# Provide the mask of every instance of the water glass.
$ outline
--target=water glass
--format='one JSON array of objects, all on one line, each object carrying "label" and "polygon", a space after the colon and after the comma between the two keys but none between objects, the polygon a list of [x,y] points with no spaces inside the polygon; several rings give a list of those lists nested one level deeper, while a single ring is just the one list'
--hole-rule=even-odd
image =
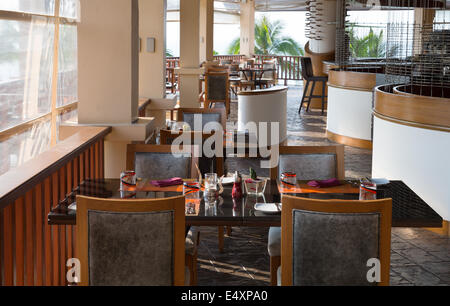
[{"label": "water glass", "polygon": [[121,173],[120,178],[120,190],[123,191],[133,191],[136,189],[137,179],[135,171],[125,171]]},{"label": "water glass", "polygon": [[361,182],[360,187],[359,201],[360,200],[376,200],[377,198],[377,189],[376,184],[369,182]]},{"label": "water glass", "polygon": [[218,180],[217,175],[216,173],[208,173],[206,174],[205,175],[205,192],[214,191],[214,193],[217,189]]},{"label": "water glass", "polygon": [[281,174],[281,176],[280,180],[283,188],[293,188],[296,186],[297,182],[297,178],[296,173],[292,172],[285,172]]},{"label": "water glass", "polygon": [[184,194],[186,199],[199,199],[200,197],[200,183],[198,182],[185,182],[183,185],[183,194]]}]

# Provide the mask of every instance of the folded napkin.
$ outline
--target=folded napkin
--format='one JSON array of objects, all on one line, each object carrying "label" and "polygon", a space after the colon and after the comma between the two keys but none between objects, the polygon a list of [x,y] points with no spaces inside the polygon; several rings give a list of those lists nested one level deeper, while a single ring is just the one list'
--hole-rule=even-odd
[{"label": "folded napkin", "polygon": [[160,187],[166,187],[171,186],[182,185],[183,184],[183,180],[180,178],[172,178],[170,179],[154,181],[151,181],[150,183],[155,186]]},{"label": "folded napkin", "polygon": [[338,186],[342,185],[339,180],[338,180],[335,178],[331,179],[325,180],[318,181],[320,180],[312,181],[311,181],[306,184],[312,187],[323,188]]}]

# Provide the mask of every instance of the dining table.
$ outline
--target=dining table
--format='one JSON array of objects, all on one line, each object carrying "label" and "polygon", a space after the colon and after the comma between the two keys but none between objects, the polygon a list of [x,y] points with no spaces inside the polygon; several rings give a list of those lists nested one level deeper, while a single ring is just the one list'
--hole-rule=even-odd
[{"label": "dining table", "polygon": [[255,84],[255,86],[259,86],[261,84],[261,80],[265,73],[269,72],[273,72],[277,69],[273,68],[255,67],[249,67],[247,68],[240,68],[240,70],[247,81],[253,81]]},{"label": "dining table", "polygon": [[[223,185],[223,191],[215,200],[205,199],[200,191],[200,196],[196,199],[186,199],[186,226],[246,226],[259,227],[280,226],[282,206],[278,205],[282,200],[283,196],[288,195],[312,199],[359,200],[359,181],[353,180],[340,181],[340,186],[321,188],[308,186],[307,181],[298,181],[296,185],[287,188],[280,184],[278,180],[268,180],[264,193],[260,195],[245,194],[237,199],[232,197],[232,185]],[[153,199],[179,196],[183,194],[183,185],[163,187],[158,187],[152,184],[152,180],[146,179],[138,180],[136,187],[121,192],[120,179],[86,179],[76,188],[48,214],[48,225],[76,225],[76,196],[81,195],[101,198],[124,199]],[[442,218],[424,201],[402,181],[391,181],[383,186],[377,194],[382,198],[392,198],[392,227],[442,227]],[[260,211],[255,209],[255,205],[265,203],[278,206],[278,211],[270,213]]]}]

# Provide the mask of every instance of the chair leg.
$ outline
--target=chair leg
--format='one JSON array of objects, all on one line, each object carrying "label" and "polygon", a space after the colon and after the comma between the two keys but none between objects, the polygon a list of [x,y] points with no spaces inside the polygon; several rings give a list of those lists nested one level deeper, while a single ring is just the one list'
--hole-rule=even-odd
[{"label": "chair leg", "polygon": [[270,285],[273,286],[277,286],[277,273],[279,266],[280,268],[281,260],[281,256],[271,256],[270,259]]},{"label": "chair leg", "polygon": [[312,81],[312,88],[309,96],[308,97],[308,102],[306,112],[309,112],[310,106],[312,99],[313,94],[314,96],[314,92],[316,81]]},{"label": "chair leg", "polygon": [[309,81],[307,80],[304,90],[302,98],[300,104],[299,113],[301,113],[301,111],[303,104],[305,100],[306,95],[309,85]]},{"label": "chair leg", "polygon": [[325,98],[325,91],[326,87],[324,86],[326,86],[326,82],[324,81],[323,80],[322,95],[322,117],[324,114]]},{"label": "chair leg", "polygon": [[231,236],[232,234],[232,227],[230,226],[228,226],[226,227],[227,231],[227,236]]},{"label": "chair leg", "polygon": [[221,252],[222,253],[224,249],[224,227],[222,226],[218,226],[218,244],[219,252]]}]

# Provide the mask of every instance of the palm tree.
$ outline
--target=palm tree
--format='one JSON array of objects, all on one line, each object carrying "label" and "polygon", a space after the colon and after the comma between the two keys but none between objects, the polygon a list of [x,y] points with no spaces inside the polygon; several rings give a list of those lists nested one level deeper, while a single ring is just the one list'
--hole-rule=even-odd
[{"label": "palm tree", "polygon": [[[386,56],[386,43],[384,37],[384,33],[382,29],[377,35],[374,31],[371,26],[368,34],[362,37],[358,37],[355,32],[355,27],[353,24],[347,31],[349,38],[349,46],[352,58],[365,58],[369,57],[376,58],[382,58]],[[390,54],[394,54],[396,50],[391,50]]]},{"label": "palm tree", "polygon": [[166,57],[173,57],[174,56],[172,51],[170,49],[166,49]]},{"label": "palm tree", "polygon": [[[270,21],[268,17],[264,15],[259,19],[255,25],[255,54],[264,55],[287,55],[300,56],[304,54],[303,50],[295,40],[286,36],[282,36],[282,33],[284,26],[280,20]],[[236,38],[230,45],[228,49],[229,54],[240,54],[240,38]]]}]

